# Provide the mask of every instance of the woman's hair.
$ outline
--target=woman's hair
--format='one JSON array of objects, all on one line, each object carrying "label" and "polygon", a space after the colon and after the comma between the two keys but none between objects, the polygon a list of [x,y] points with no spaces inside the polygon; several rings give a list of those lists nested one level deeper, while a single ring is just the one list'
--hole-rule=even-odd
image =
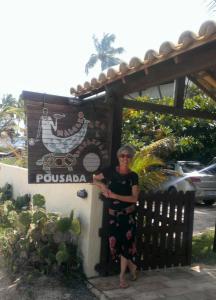
[{"label": "woman's hair", "polygon": [[117,154],[118,157],[121,153],[126,151],[127,152],[133,157],[134,156],[136,151],[135,152],[135,148],[131,145],[127,144],[122,146],[118,149]]}]

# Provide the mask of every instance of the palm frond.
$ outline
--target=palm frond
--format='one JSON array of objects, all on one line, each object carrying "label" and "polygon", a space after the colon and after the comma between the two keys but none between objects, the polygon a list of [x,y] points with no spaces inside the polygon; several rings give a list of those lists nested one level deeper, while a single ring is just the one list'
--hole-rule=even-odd
[{"label": "palm frond", "polygon": [[155,157],[157,156],[149,155],[143,156],[138,153],[133,160],[132,165],[132,170],[138,173],[139,174],[143,172],[143,173],[147,173],[150,166],[160,165],[164,165],[163,161],[159,158]]},{"label": "palm frond", "polygon": [[151,191],[157,189],[161,183],[165,181],[166,180],[166,176],[160,171],[154,171],[147,173],[140,177],[140,184],[141,188],[142,188],[147,191]]},{"label": "palm frond", "polygon": [[144,156],[148,154],[154,155],[158,157],[166,158],[169,154],[169,153],[173,152],[173,151],[175,147],[175,142],[174,138],[163,138],[141,149],[141,150],[139,153],[140,156]]},{"label": "palm frond", "polygon": [[101,46],[100,42],[99,42],[97,37],[96,37],[94,34],[92,38],[93,38],[94,45],[97,52],[100,52],[101,50]]},{"label": "palm frond", "polygon": [[104,70],[110,67],[117,65],[121,63],[121,60],[119,58],[108,56],[106,56],[106,60],[102,61],[101,64],[101,69]]},{"label": "palm frond", "polygon": [[208,0],[207,7],[209,11],[213,11],[214,12],[216,8],[216,0],[209,0],[211,1]]},{"label": "palm frond", "polygon": [[22,116],[23,118],[24,113],[22,108],[9,106],[4,106],[6,107],[2,107],[0,111],[0,114],[4,114],[5,116],[8,115],[13,115]]},{"label": "palm frond", "polygon": [[126,50],[122,47],[114,48],[112,46],[108,52],[106,52],[110,55],[121,54]]},{"label": "palm frond", "polygon": [[159,158],[163,152],[169,153],[174,150],[173,141],[174,140],[166,138],[155,142],[145,147],[138,152],[135,156],[133,160],[131,165],[131,169],[139,175],[141,188],[147,190],[151,190],[158,186],[162,182],[165,180],[166,176],[161,170],[151,170],[153,166],[163,166],[164,164],[163,159]]},{"label": "palm frond", "polygon": [[110,46],[112,42],[113,43],[114,42],[116,38],[114,34],[111,34],[107,33],[106,35],[105,33],[101,41],[101,47],[104,49],[108,49],[112,46]]},{"label": "palm frond", "polygon": [[89,69],[93,68],[97,62],[98,60],[98,55],[94,54],[93,53],[90,57],[88,62],[86,63],[85,68],[85,73],[87,74],[89,73]]},{"label": "palm frond", "polygon": [[133,161],[131,169],[136,172],[139,176],[139,182],[141,189],[147,190],[151,190],[155,189],[158,185],[166,179],[166,177],[164,173],[160,170],[156,170],[150,171],[150,167],[154,166],[163,165],[164,165],[163,161],[155,156],[149,155],[146,156],[141,158],[138,154]]}]

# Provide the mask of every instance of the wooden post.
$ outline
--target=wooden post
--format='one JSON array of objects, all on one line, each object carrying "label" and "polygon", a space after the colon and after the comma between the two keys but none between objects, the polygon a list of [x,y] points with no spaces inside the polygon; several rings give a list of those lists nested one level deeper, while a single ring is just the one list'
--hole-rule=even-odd
[{"label": "wooden post", "polygon": [[183,109],[184,102],[185,86],[185,77],[181,77],[175,80],[174,91],[174,107],[179,109]]},{"label": "wooden post", "polygon": [[[102,197],[103,203],[104,201],[103,208],[103,213],[102,226],[99,231],[99,235],[101,238],[101,246],[100,263],[95,266],[95,269],[100,275],[105,276],[112,274],[113,269],[116,268],[118,269],[118,266],[114,266],[110,258],[110,253],[108,239],[108,208],[109,204],[106,198]],[[123,97],[122,96],[109,92],[107,94],[107,98],[110,98],[112,100],[113,110],[113,115],[112,138],[111,162],[112,168],[117,164],[117,158],[116,153],[121,144],[122,119],[123,101],[122,102]]]},{"label": "wooden post", "polygon": [[123,98],[121,95],[115,94],[111,94],[110,97],[112,97],[113,103],[113,127],[112,131],[113,133],[112,138],[112,142],[111,161],[111,165],[114,166],[117,164],[117,158],[116,154],[121,144],[122,127],[122,123],[123,103]]}]

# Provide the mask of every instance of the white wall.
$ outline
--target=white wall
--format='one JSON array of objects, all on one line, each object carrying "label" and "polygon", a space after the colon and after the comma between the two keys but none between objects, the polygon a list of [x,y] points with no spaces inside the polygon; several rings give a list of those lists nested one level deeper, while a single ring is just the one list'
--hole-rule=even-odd
[{"label": "white wall", "polygon": [[[94,269],[95,264],[99,263],[100,249],[100,244],[101,240],[98,235],[98,231],[101,226],[102,220],[102,202],[98,197],[99,194],[96,188],[91,184],[77,184],[73,183],[67,184],[28,184],[28,170],[23,168],[8,165],[0,163],[0,187],[4,186],[7,182],[13,186],[14,198],[23,195],[27,193],[33,195],[38,193],[43,195],[46,200],[46,209],[50,212],[58,212],[64,215],[69,215],[72,209],[75,211],[75,215],[80,217],[81,225],[80,248],[83,257],[84,271],[87,277],[91,277],[97,275]],[[84,189],[88,192],[88,197],[84,199],[77,197],[77,190]]]}]

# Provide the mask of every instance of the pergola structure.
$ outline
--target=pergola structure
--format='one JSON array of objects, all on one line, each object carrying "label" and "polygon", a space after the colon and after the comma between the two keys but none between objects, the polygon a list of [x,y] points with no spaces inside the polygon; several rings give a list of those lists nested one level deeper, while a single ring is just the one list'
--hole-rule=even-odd
[{"label": "pergola structure", "polygon": [[[98,78],[94,78],[89,82],[85,82],[84,85],[78,85],[76,89],[71,88],[71,94],[81,100],[85,99],[98,94],[104,91],[106,99],[112,99],[114,108],[112,148],[112,161],[115,161],[115,153],[120,144],[122,121],[122,108],[130,108],[166,114],[171,114],[181,117],[192,117],[216,120],[216,114],[208,111],[187,109],[184,108],[185,82],[186,77],[196,85],[216,102],[216,23],[213,21],[207,21],[201,25],[198,34],[188,31],[183,32],[180,36],[177,45],[166,41],[160,45],[159,53],[154,50],[149,50],[145,53],[144,60],[135,57],[130,60],[129,64],[122,63],[117,68],[109,68],[106,74],[102,72]],[[132,100],[125,97],[132,93],[142,91],[152,87],[169,83],[174,81],[174,105],[170,106]]]}]

